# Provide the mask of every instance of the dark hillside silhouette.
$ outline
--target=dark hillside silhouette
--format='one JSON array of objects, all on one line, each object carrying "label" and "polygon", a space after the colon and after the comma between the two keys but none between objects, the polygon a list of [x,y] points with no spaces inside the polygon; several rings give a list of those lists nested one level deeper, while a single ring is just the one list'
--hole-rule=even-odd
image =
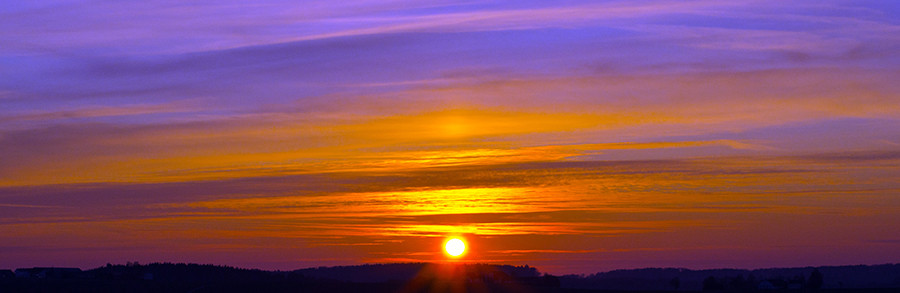
[{"label": "dark hillside silhouette", "polygon": [[617,270],[589,275],[568,275],[560,277],[563,288],[575,288],[609,290],[672,290],[677,279],[678,290],[701,291],[780,289],[810,290],[817,289],[890,288],[900,288],[900,264],[885,264],[883,265],[834,266],[791,268],[776,268],[749,270],[727,269],[694,270],[679,268],[652,268],[628,270]]},{"label": "dark hillside silhouette", "polygon": [[[353,266],[324,267],[301,269],[292,272],[311,278],[335,280],[353,282],[385,282],[409,280],[421,275],[421,272],[433,269],[432,267],[441,265],[427,263],[402,263],[398,264],[372,264]],[[478,274],[491,274],[502,273],[513,278],[532,278],[541,276],[536,268],[528,266],[495,265],[479,264],[466,264],[462,265],[450,265],[453,266],[463,266],[466,271]]]},{"label": "dark hillside silhouette", "polygon": [[559,288],[560,280],[551,276],[541,276],[536,268],[525,266],[491,265],[483,264],[438,264],[422,263],[400,264],[378,264],[354,266],[309,268],[293,271],[268,271],[211,265],[160,263],[141,265],[137,263],[129,263],[125,265],[110,265],[85,271],[75,268],[22,268],[15,271],[20,274],[14,277],[0,279],[0,292],[461,292],[545,292]]},{"label": "dark hillside silhouette", "polygon": [[535,267],[506,265],[410,263],[308,268],[291,271],[268,271],[211,265],[160,263],[146,264],[128,263],[124,265],[110,265],[83,271],[78,268],[52,268],[42,267],[0,271],[0,292],[583,292],[625,292],[629,291],[662,292],[893,292],[900,290],[900,264],[791,268],[779,268],[748,270],[725,269],[697,270],[670,268],[653,268],[630,270],[618,270],[588,275],[568,275],[559,277],[540,273]]}]

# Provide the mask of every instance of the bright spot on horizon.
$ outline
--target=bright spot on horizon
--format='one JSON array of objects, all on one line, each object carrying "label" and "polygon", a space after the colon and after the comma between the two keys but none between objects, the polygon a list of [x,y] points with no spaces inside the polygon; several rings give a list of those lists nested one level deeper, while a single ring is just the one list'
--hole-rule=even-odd
[{"label": "bright spot on horizon", "polygon": [[465,251],[466,247],[464,242],[458,238],[454,238],[447,241],[445,245],[445,251],[450,255],[455,257],[462,255]]}]

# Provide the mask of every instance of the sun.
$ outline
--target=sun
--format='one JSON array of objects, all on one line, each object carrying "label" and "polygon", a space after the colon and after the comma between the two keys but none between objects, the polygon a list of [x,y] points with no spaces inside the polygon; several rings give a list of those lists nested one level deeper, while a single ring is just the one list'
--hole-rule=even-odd
[{"label": "sun", "polygon": [[446,253],[452,256],[456,257],[461,255],[465,252],[466,248],[465,243],[461,239],[457,238],[452,238],[445,243],[445,249]]}]

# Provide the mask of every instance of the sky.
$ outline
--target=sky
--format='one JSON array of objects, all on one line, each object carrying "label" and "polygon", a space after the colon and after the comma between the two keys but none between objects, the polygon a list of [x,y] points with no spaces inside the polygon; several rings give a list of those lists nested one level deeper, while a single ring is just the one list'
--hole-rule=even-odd
[{"label": "sky", "polygon": [[[556,275],[644,267],[737,268],[900,263],[900,53],[900,1],[656,1],[445,1],[441,0],[259,1],[14,1],[0,6],[0,268],[63,266],[91,268],[110,263],[189,262],[284,270],[321,266],[401,262],[469,262],[528,265]],[[447,237],[463,237],[469,249],[462,258],[450,259],[440,249]]]}]

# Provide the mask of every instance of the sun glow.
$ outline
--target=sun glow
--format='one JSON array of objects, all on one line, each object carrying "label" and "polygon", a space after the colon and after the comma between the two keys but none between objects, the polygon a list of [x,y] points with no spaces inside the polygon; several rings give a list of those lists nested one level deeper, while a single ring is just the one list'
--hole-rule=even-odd
[{"label": "sun glow", "polygon": [[445,249],[446,253],[452,256],[456,257],[462,255],[465,251],[466,247],[465,243],[461,240],[457,238],[452,238],[445,243]]}]

